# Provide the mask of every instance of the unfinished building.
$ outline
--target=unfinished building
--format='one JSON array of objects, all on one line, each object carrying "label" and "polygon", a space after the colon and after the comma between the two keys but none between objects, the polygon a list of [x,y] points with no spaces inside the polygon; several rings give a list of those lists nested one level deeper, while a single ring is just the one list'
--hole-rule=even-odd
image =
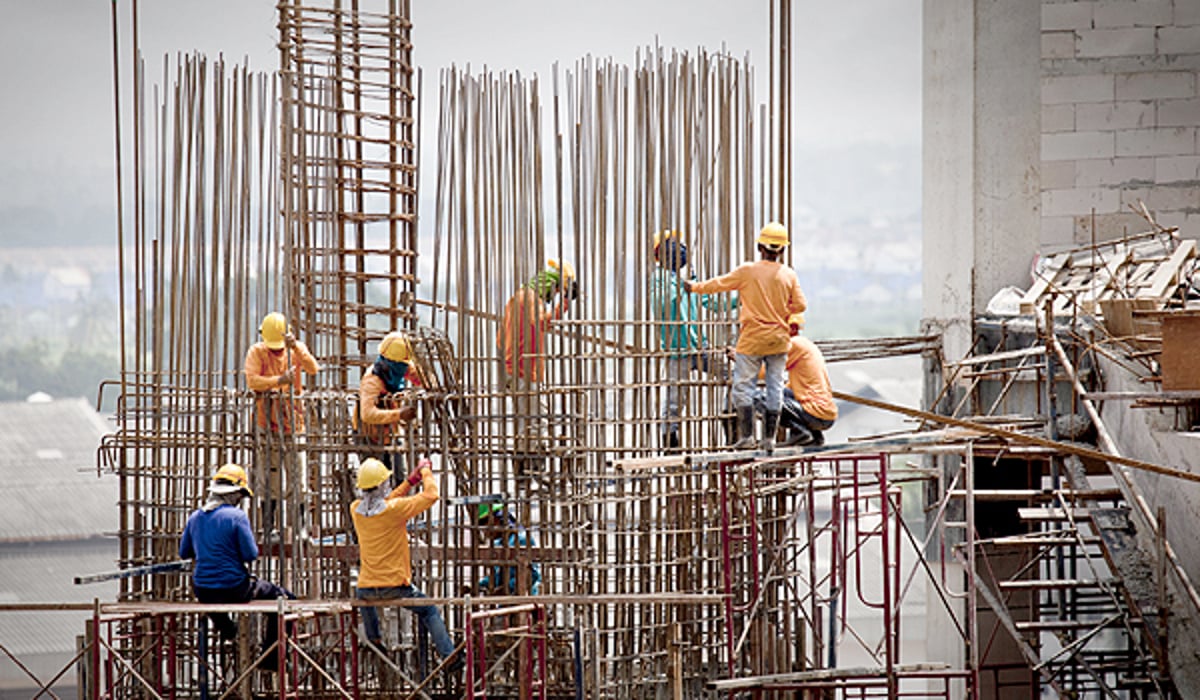
[{"label": "unfinished building", "polygon": [[[1191,663],[1199,609],[1187,527],[1166,513],[1187,508],[1195,481],[1185,434],[1196,420],[1191,292],[1197,248],[1144,210],[1137,230],[1065,247],[1038,267],[1034,286],[983,314],[930,314],[927,335],[819,343],[830,363],[916,353],[927,359],[927,410],[839,394],[838,398],[909,416],[912,431],[766,455],[725,448],[725,380],[702,374],[690,379],[679,450],[665,454],[660,439],[665,383],[647,289],[653,232],[681,231],[698,269],[723,270],[752,255],[750,232],[772,217],[787,220],[787,115],[760,108],[748,62],[728,55],[649,49],[629,65],[583,58],[545,84],[530,76],[445,70],[438,78],[436,154],[420,152],[408,3],[279,3],[281,71],[272,79],[194,56],[164,71],[161,94],[139,82],[130,211],[121,240],[123,291],[132,294],[116,428],[101,447],[100,466],[121,478],[121,600],[96,604],[80,655],[81,685],[89,697],[233,696],[486,698],[911,697],[1189,697],[1200,684]],[[352,423],[359,379],[385,333],[409,330],[426,384],[411,393],[419,415],[390,450],[433,460],[444,498],[412,527],[416,581],[441,609],[469,661],[463,677],[443,674],[402,601],[385,609],[385,649],[364,645],[353,595],[358,558],[348,511],[359,444]],[[209,607],[193,603],[186,571],[163,569],[178,557],[178,535],[218,464],[253,464],[255,484],[267,483],[266,455],[284,456],[277,518],[267,518],[262,487],[250,510],[262,550],[255,573],[296,591],[300,600]],[[504,302],[551,258],[574,262],[583,294],[547,336],[545,381],[535,395],[504,388],[495,340]],[[298,399],[308,428],[302,436],[257,430],[241,367],[260,318],[280,310],[323,364]],[[519,545],[494,545],[475,522],[478,505],[502,502],[532,536]],[[254,630],[268,611],[293,620],[272,673],[259,669]],[[714,309],[703,320],[713,347],[729,346],[737,322],[730,310]],[[214,609],[240,613],[239,640],[222,643],[204,620]],[[417,168],[436,169],[433,210],[418,211]],[[992,268],[967,286],[986,303],[1006,276]],[[511,590],[484,591],[478,582],[500,566],[516,570]],[[771,89],[787,105],[791,87],[781,63]],[[417,237],[417,216],[434,221],[432,237]],[[945,268],[986,258],[984,246]],[[1159,435],[1156,450],[1124,440]],[[786,56],[787,31],[771,36]],[[787,1],[772,13],[787,27]]]}]

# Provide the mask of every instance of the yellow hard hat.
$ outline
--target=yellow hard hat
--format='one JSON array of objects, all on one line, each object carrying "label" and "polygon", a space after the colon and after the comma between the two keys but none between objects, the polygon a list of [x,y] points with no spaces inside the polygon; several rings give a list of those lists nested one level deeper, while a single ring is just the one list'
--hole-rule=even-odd
[{"label": "yellow hard hat", "polygon": [[770,222],[763,227],[756,240],[756,243],[775,248],[780,248],[789,245],[789,238],[787,229],[781,224],[777,222]]},{"label": "yellow hard hat", "polygon": [[260,332],[265,343],[268,348],[274,350],[279,350],[285,347],[285,336],[289,331],[287,321],[281,313],[273,312],[265,316],[260,326]]},{"label": "yellow hard hat", "polygon": [[678,231],[668,230],[662,230],[655,234],[653,240],[655,249],[657,249],[663,242],[672,238],[678,239],[680,237]]},{"label": "yellow hard hat", "polygon": [[244,468],[236,464],[228,463],[219,468],[212,477],[210,487],[211,492],[217,494],[226,494],[241,491],[253,497],[253,493],[248,484],[248,479]]},{"label": "yellow hard hat", "polygon": [[392,476],[392,472],[379,460],[375,458],[368,458],[361,463],[358,470],[356,484],[357,488],[361,490],[368,490],[376,487],[383,483]]},{"label": "yellow hard hat", "polygon": [[566,283],[575,279],[575,271],[571,263],[567,262],[560,263],[558,260],[552,258],[547,261],[547,267],[551,269],[559,272],[562,282]]},{"label": "yellow hard hat", "polygon": [[385,336],[380,343],[379,350],[380,355],[389,360],[397,362],[411,363],[413,355],[412,345],[407,336],[403,332],[394,331]]}]

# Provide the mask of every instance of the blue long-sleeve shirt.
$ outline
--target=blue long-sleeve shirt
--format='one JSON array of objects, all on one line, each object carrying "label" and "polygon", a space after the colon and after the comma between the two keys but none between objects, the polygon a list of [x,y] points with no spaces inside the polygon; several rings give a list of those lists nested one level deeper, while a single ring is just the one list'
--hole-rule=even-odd
[{"label": "blue long-sleeve shirt", "polygon": [[193,580],[196,586],[204,588],[229,588],[241,584],[248,576],[246,565],[258,558],[258,549],[250,525],[248,517],[244,511],[231,505],[223,504],[209,511],[198,509],[189,516],[180,541],[179,556],[183,559],[194,559]]}]

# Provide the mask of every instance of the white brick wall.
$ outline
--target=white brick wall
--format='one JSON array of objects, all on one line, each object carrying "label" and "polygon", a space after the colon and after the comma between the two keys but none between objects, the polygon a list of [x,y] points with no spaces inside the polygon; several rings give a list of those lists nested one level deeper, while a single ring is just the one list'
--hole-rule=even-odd
[{"label": "white brick wall", "polygon": [[1051,217],[1043,216],[1041,220],[1041,244],[1044,249],[1062,249],[1074,246],[1075,242],[1075,216],[1065,216]]},{"label": "white brick wall", "polygon": [[[1166,55],[1181,54],[1200,54],[1200,25],[1184,27],[1163,27],[1158,30],[1158,53]],[[1192,0],[1199,6],[1200,2]]]},{"label": "white brick wall", "polygon": [[1122,204],[1136,204],[1138,199],[1143,200],[1151,213],[1182,210],[1187,209],[1196,209],[1200,202],[1200,187],[1156,187],[1148,190],[1130,190],[1122,192]]},{"label": "white brick wall", "polygon": [[1129,130],[1116,132],[1116,156],[1157,156],[1190,155],[1195,153],[1195,128],[1176,127]]},{"label": "white brick wall", "polygon": [[1075,2],[1071,3],[1062,3],[1042,4],[1042,31],[1089,29],[1093,27],[1093,7],[1095,3],[1089,2]]},{"label": "white brick wall", "polygon": [[1173,21],[1176,26],[1185,26],[1200,25],[1200,3],[1193,0],[1174,0],[1174,14]]},{"label": "white brick wall", "polygon": [[1062,161],[1043,161],[1040,168],[1041,187],[1045,190],[1068,189],[1073,188],[1076,184],[1076,161],[1064,160]]},{"label": "white brick wall", "polygon": [[1115,94],[1115,80],[1113,75],[1094,75],[1056,76],[1044,78],[1042,82],[1042,104],[1056,104],[1086,102],[1102,102],[1114,100]]},{"label": "white brick wall", "polygon": [[1075,110],[1076,128],[1083,131],[1149,128],[1156,125],[1154,103],[1149,101],[1126,101],[1120,102],[1079,104]]},{"label": "white brick wall", "polygon": [[[1200,181],[1200,155],[1195,156],[1183,156],[1163,157],[1155,159],[1155,181],[1162,183],[1167,183],[1183,181]],[[1199,201],[1194,208],[1200,208]]]},{"label": "white brick wall", "polygon": [[1140,0],[1134,1],[1126,0],[1117,2],[1097,2],[1094,8],[1094,27],[1099,28],[1154,27],[1170,24],[1173,16],[1171,0]]},{"label": "white brick wall", "polygon": [[1139,158],[1092,159],[1075,161],[1075,185],[1079,187],[1117,187],[1134,183],[1149,183],[1155,180],[1155,158]]},{"label": "white brick wall", "polygon": [[1058,31],[1056,32],[1043,32],[1041,39],[1041,54],[1043,59],[1071,58],[1075,57],[1076,37],[1075,31]]},{"label": "white brick wall", "polygon": [[1093,132],[1070,132],[1043,134],[1041,152],[1043,161],[1072,160],[1091,158],[1109,158],[1115,155],[1115,138],[1113,132],[1091,131]]},{"label": "white brick wall", "polygon": [[1160,101],[1157,106],[1157,112],[1156,125],[1161,127],[1176,126],[1200,126],[1200,98],[1185,100],[1168,100]]},{"label": "white brick wall", "polygon": [[1154,28],[1126,28],[1124,29],[1084,30],[1078,31],[1077,55],[1082,58],[1089,58],[1146,55],[1154,54],[1156,50],[1156,33]]},{"label": "white brick wall", "polygon": [[1103,188],[1077,188],[1064,190],[1048,190],[1042,192],[1042,216],[1051,216],[1075,215],[1095,209],[1097,213],[1110,213],[1119,211],[1121,206],[1121,196],[1119,190]]},{"label": "white brick wall", "polygon": [[1071,104],[1061,104],[1059,105],[1046,105],[1042,106],[1041,127],[1043,133],[1075,131],[1075,106]]},{"label": "white brick wall", "polygon": [[1117,100],[1138,100],[1188,98],[1195,96],[1196,73],[1187,71],[1167,71],[1163,72],[1143,72],[1114,75],[1114,93]]}]

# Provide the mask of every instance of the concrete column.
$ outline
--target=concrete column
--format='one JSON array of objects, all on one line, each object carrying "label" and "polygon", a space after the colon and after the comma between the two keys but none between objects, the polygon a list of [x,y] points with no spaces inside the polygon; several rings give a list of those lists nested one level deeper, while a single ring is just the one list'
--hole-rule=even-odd
[{"label": "concrete column", "polygon": [[926,329],[943,333],[947,360],[961,359],[971,345],[972,318],[985,309],[988,300],[1005,285],[1028,288],[1030,266],[1040,235],[1040,0],[924,0],[923,161],[923,313]]}]

